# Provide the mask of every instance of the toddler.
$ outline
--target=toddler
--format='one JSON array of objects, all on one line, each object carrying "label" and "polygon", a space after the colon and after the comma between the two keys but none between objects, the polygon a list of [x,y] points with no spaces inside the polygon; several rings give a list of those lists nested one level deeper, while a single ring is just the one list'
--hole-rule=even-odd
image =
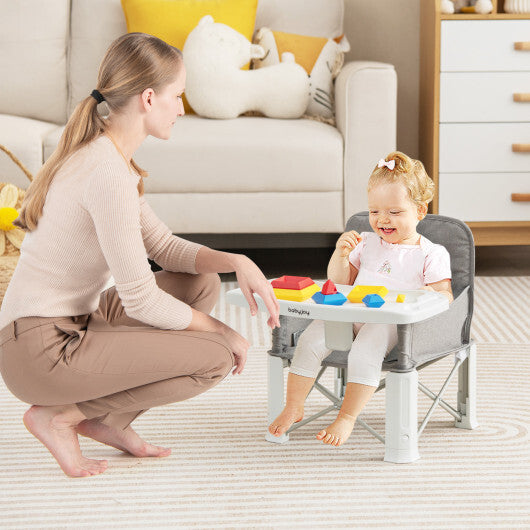
[{"label": "toddler", "polygon": [[[452,302],[450,258],[446,249],[419,235],[416,230],[418,222],[426,216],[428,203],[432,200],[434,184],[427,174],[422,163],[400,152],[393,152],[379,162],[369,178],[368,187],[369,222],[373,232],[347,232],[341,235],[328,265],[327,275],[335,284],[382,285],[394,290],[425,289],[441,292]],[[356,419],[379,385],[382,362],[385,356],[397,343],[397,325],[391,324],[354,323],[354,338],[348,357],[348,377],[343,403],[335,421],[316,435],[317,439],[334,446],[341,446],[351,434]],[[283,435],[294,422],[300,421],[304,414],[304,403],[324,359],[332,352],[325,345],[323,321],[315,320],[306,329],[299,338],[288,376],[286,403],[285,408],[269,427],[269,432],[277,437]]]}]

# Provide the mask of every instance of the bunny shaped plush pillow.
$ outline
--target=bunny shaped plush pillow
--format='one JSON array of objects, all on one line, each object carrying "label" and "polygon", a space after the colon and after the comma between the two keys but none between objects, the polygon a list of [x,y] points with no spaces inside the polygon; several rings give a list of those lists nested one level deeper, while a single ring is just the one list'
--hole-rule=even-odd
[{"label": "bunny shaped plush pillow", "polygon": [[330,119],[334,116],[334,91],[333,80],[338,74],[344,62],[344,54],[351,49],[347,38],[343,35],[336,39],[306,36],[274,31],[268,28],[262,28],[255,34],[254,43],[263,47],[266,53],[263,58],[258,58],[253,61],[253,68],[269,67],[279,63],[282,53],[290,52],[294,54],[296,62],[303,66],[310,79],[310,100],[305,115]]},{"label": "bunny shaped plush pillow", "polygon": [[257,70],[241,70],[251,59],[263,57],[265,53],[261,46],[252,44],[248,39],[227,25],[215,23],[212,17],[208,15],[201,19],[199,23],[188,36],[183,49],[184,61],[187,73],[186,94],[188,101],[195,112],[203,117],[223,119],[234,118],[248,111],[257,111],[268,117],[275,118],[297,118],[303,115],[309,102],[309,79],[305,69],[295,63],[293,54],[284,53],[279,64]]}]

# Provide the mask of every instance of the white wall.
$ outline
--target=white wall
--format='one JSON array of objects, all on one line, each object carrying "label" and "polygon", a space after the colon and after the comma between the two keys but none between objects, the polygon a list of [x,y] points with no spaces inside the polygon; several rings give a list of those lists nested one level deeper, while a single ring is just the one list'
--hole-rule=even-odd
[{"label": "white wall", "polygon": [[397,148],[415,158],[418,156],[418,132],[420,51],[419,36],[420,2],[430,0],[345,0],[345,32],[351,45],[351,50],[347,55],[346,60],[374,60],[391,63],[395,66],[398,78],[398,105]]}]

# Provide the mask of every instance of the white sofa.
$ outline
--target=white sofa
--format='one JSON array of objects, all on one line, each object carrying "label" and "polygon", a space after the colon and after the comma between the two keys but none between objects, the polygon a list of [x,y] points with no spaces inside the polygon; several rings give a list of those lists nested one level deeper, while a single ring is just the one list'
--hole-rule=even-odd
[{"label": "white sofa", "polygon": [[[149,137],[136,153],[135,160],[151,174],[146,182],[146,197],[157,213],[176,234],[268,234],[337,233],[342,231],[350,214],[366,208],[365,187],[370,171],[379,158],[395,148],[397,83],[394,66],[375,62],[350,62],[344,66],[336,81],[336,127],[308,119],[282,120],[254,117],[242,117],[231,120],[212,120],[189,115],[177,120],[171,139],[164,141]],[[55,148],[67,119],[78,102],[94,88],[100,62],[110,43],[127,30],[120,0],[49,0],[45,2],[0,0],[0,140],[35,173]],[[343,34],[343,0],[259,0],[256,28],[267,26],[280,31],[332,37]],[[25,177],[16,174],[6,157],[0,160],[0,181],[10,181],[26,187]]]}]

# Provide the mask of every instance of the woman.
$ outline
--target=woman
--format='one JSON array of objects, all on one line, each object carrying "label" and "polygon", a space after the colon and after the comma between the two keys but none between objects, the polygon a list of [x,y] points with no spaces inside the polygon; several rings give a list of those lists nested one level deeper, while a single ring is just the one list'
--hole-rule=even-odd
[{"label": "woman", "polygon": [[[83,458],[77,438],[79,433],[137,456],[169,456],[170,450],[143,442],[129,424],[148,408],[187,399],[209,389],[232,371],[242,373],[249,344],[240,334],[209,315],[220,291],[219,273],[234,271],[254,315],[258,309],[252,293],[262,296],[270,313],[269,327],[279,326],[279,308],[269,284],[257,266],[245,256],[216,251],[173,236],[168,228],[157,218],[143,197],[143,177],[148,175],[132,161],[133,154],[148,135],[167,140],[177,117],[183,115],[182,95],[185,85],[185,72],[181,52],[149,34],[131,33],[118,38],[110,47],[100,67],[96,90],[77,106],[67,125],[56,150],[43,166],[27,193],[17,224],[27,231],[19,262],[6,293],[0,314],[0,370],[8,388],[20,399],[34,405],[24,414],[24,424],[49,450],[67,475],[77,477],[98,474],[107,468],[107,461]],[[97,106],[105,100],[110,110],[107,118],[100,117]],[[157,262],[164,270],[153,275],[147,257]],[[101,293],[111,274],[115,278],[116,286]]]}]

